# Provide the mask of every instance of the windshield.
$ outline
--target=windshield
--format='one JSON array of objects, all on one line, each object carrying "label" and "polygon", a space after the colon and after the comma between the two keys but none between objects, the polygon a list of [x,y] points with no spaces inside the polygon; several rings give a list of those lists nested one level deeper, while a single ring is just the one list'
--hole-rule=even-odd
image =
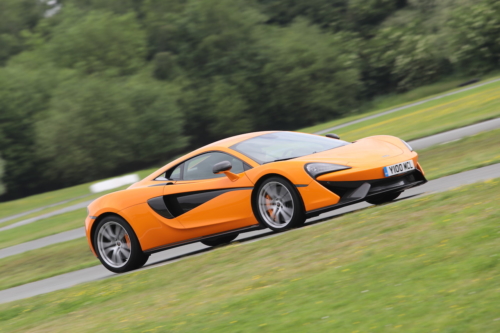
[{"label": "windshield", "polygon": [[241,153],[249,157],[255,161],[261,164],[282,160],[286,160],[308,155],[340,147],[349,144],[348,142],[309,134],[290,132],[276,132],[255,137],[241,142],[231,146],[232,149]]}]

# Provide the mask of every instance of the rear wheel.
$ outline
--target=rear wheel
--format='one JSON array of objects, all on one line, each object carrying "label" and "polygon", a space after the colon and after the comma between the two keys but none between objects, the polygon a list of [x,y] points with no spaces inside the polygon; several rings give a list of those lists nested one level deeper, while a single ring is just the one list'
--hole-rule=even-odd
[{"label": "rear wheel", "polygon": [[280,231],[301,226],[305,223],[305,215],[301,199],[293,185],[285,179],[280,177],[270,177],[262,183],[254,194],[253,203],[254,214],[261,224],[275,231]]},{"label": "rear wheel", "polygon": [[121,273],[142,267],[148,259],[149,255],[143,253],[138,240],[133,230],[125,220],[117,216],[108,216],[99,222],[94,235],[94,246],[99,259],[104,266],[109,270],[116,273]]},{"label": "rear wheel", "polygon": [[371,204],[377,205],[389,202],[394,200],[403,192],[387,192],[389,193],[384,193],[371,197],[365,201]]},{"label": "rear wheel", "polygon": [[220,236],[204,240],[201,240],[201,243],[208,246],[217,246],[230,243],[232,241],[237,238],[237,236],[240,234],[232,234],[230,235]]}]

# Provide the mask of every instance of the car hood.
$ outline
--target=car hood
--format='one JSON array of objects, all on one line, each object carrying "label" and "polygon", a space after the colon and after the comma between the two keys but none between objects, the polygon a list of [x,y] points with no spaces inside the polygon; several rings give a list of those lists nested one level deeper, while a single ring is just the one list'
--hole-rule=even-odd
[{"label": "car hood", "polygon": [[297,158],[296,160],[302,160],[310,162],[322,162],[335,163],[350,166],[361,166],[380,160],[400,155],[404,153],[404,150],[394,144],[375,137],[370,137],[368,138],[362,139],[351,144],[337,148]]}]

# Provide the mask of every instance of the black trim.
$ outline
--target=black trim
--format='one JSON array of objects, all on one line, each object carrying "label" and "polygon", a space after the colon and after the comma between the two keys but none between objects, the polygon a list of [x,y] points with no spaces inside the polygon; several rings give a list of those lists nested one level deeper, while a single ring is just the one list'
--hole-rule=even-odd
[{"label": "black trim", "polygon": [[170,219],[174,219],[174,216],[167,207],[163,196],[158,196],[160,197],[155,197],[148,200],[147,202],[150,207],[157,213],[163,217]]},{"label": "black trim", "polygon": [[243,190],[252,190],[254,187],[237,187],[235,188],[213,189],[209,190],[195,191],[178,193],[155,197],[148,200],[148,205],[157,213],[163,217],[170,219],[177,217],[211,200],[227,192]]},{"label": "black trim", "polygon": [[89,216],[90,219],[97,219],[97,216]]},{"label": "black trim", "polygon": [[168,182],[166,183],[156,184],[148,186],[149,187],[161,186],[170,185],[174,185],[174,183],[172,182]]},{"label": "black trim", "polygon": [[421,172],[417,169],[408,173],[401,175],[379,179],[362,181],[349,181],[335,182],[321,181],[320,184],[341,197],[340,201],[336,204],[320,208],[306,212],[306,217],[308,218],[316,216],[320,214],[356,203],[364,201],[368,198],[387,192],[395,192],[407,190],[407,189],[425,184],[427,180]]},{"label": "black trim", "polygon": [[299,187],[306,187],[309,185],[307,184],[297,184],[294,186]]},{"label": "black trim", "polygon": [[208,239],[229,235],[237,233],[245,232],[262,229],[259,223],[255,225],[232,230],[207,236],[199,237],[191,239],[184,241],[172,243],[165,245],[157,247],[144,251],[144,252],[149,254],[159,252],[164,250],[173,248],[193,243]]},{"label": "black trim", "polygon": [[[312,162],[304,165],[304,169],[306,173],[312,177],[314,179],[322,175],[332,173],[349,169],[353,168],[352,167],[338,164],[333,163],[321,162]],[[307,170],[307,166],[312,164],[327,164],[340,166],[343,168],[332,170],[330,170],[318,173],[313,175]]]}]

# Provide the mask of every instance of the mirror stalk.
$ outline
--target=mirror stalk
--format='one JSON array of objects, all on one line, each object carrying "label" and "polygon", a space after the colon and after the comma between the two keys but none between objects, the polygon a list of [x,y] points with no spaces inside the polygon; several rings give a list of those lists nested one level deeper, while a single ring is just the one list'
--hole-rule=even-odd
[{"label": "mirror stalk", "polygon": [[229,171],[224,171],[226,172],[222,172],[233,182],[238,181],[236,180],[240,179],[240,176]]}]

